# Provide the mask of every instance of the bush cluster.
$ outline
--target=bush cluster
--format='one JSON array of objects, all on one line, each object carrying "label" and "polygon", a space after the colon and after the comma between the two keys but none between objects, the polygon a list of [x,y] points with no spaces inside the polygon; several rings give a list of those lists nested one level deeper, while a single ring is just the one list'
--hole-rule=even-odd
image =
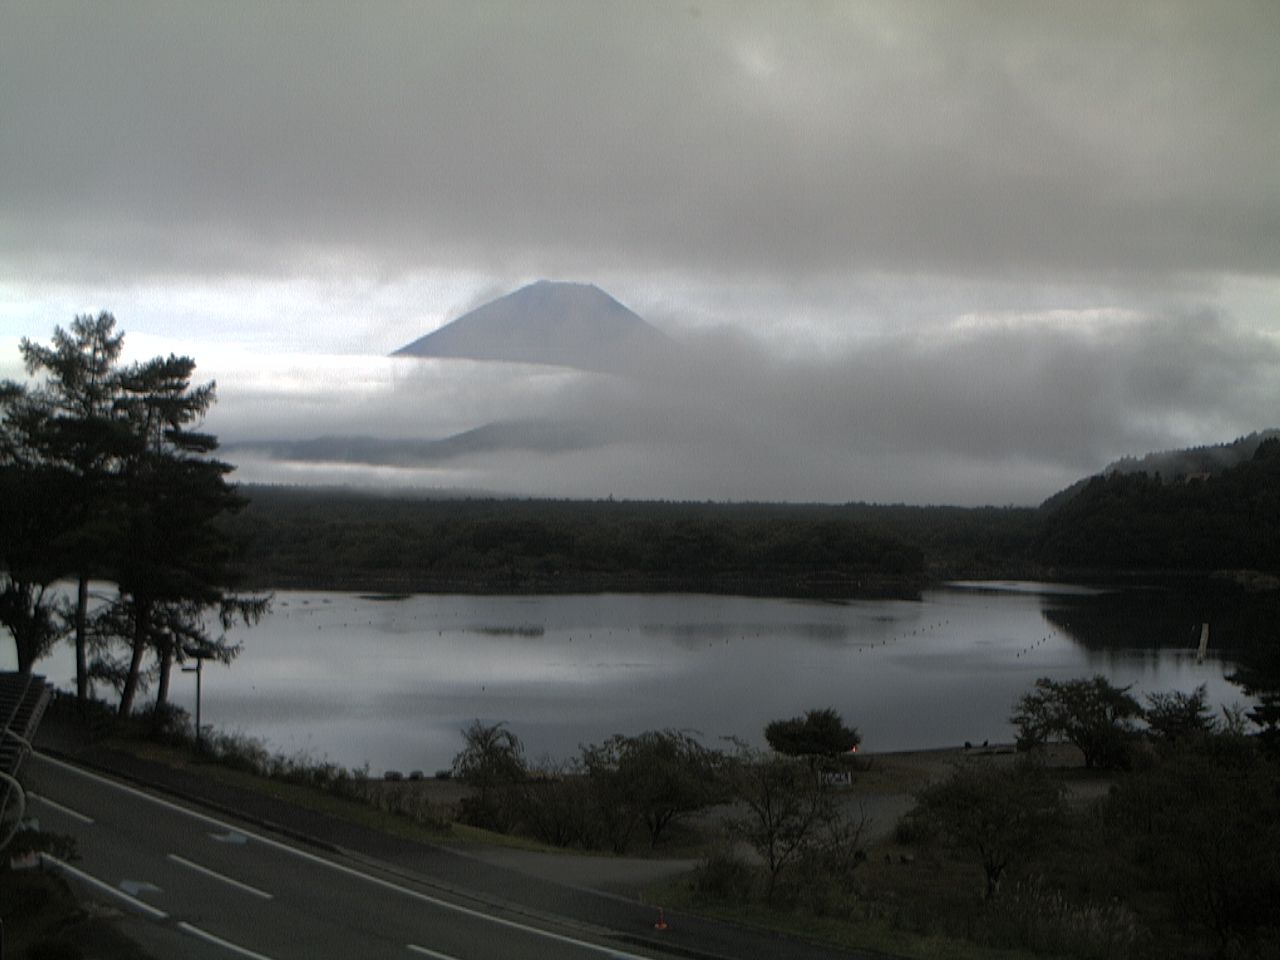
[{"label": "bush cluster", "polygon": [[[1272,957],[1280,946],[1280,927],[1274,907],[1280,897],[1280,761],[1267,738],[1247,734],[1244,715],[1228,710],[1221,723],[1206,709],[1204,690],[1149,695],[1145,708],[1101,678],[1060,682],[1042,680],[1019,703],[1016,715],[1028,744],[1039,745],[1050,732],[1095,752],[1096,765],[1111,784],[1106,797],[1088,804],[1063,805],[1061,782],[1032,757],[1012,766],[987,765],[990,758],[975,758],[919,794],[917,807],[899,823],[894,839],[941,863],[944,853],[986,873],[985,899],[944,906],[923,900],[888,908],[899,922],[918,930],[960,936],[982,944],[1090,958],[1202,955]],[[1132,723],[1140,715],[1148,724],[1143,732]]]},{"label": "bush cluster", "polygon": [[461,805],[460,818],[473,825],[502,832],[519,831],[552,845],[626,853],[640,835],[654,848],[674,822],[725,799],[720,754],[703,746],[690,733],[668,730],[646,732],[636,736],[615,736],[602,743],[582,746],[580,756],[567,763],[535,769],[525,761],[521,740],[503,724],[486,725],[477,720],[463,734],[466,745],[454,760],[453,774],[475,790]]}]

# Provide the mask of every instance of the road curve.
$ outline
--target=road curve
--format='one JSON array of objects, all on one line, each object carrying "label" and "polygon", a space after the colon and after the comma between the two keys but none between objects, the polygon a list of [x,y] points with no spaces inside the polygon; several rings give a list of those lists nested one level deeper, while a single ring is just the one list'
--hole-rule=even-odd
[{"label": "road curve", "polygon": [[[323,855],[51,757],[39,755],[32,765],[34,803],[43,828],[75,836],[80,857],[71,865],[48,857],[46,862],[100,900],[110,900],[123,911],[182,936],[183,955],[236,956],[274,960],[427,956],[445,960],[485,960],[515,956],[578,960],[642,960],[663,955],[609,943],[596,931],[532,920],[475,900],[468,902],[336,856]],[[150,934],[144,940],[167,940]]]}]

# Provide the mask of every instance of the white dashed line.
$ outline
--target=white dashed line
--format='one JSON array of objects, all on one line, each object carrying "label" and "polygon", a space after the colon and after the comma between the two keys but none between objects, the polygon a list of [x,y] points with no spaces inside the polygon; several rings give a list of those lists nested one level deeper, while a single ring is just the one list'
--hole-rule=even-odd
[{"label": "white dashed line", "polygon": [[183,921],[176,923],[177,928],[189,934],[221,947],[240,956],[255,960],[274,960],[270,957],[240,946],[230,941],[226,940]]},{"label": "white dashed line", "polygon": [[202,874],[218,880],[226,884],[266,900],[274,899],[272,894],[232,878],[175,854],[171,853],[167,855],[170,860]]},{"label": "white dashed line", "polygon": [[52,800],[28,791],[27,797],[52,808],[80,822],[87,824],[94,824],[94,819],[77,811]]}]

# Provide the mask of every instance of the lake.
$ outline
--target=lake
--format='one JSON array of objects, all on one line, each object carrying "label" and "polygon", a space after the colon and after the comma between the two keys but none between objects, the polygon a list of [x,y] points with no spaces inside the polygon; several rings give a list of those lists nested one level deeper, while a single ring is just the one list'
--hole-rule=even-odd
[{"label": "lake", "polygon": [[[273,612],[255,628],[234,633],[245,649],[232,666],[205,665],[203,722],[262,739],[272,751],[381,771],[447,768],[462,745],[460,732],[473,718],[506,722],[523,739],[530,759],[570,757],[580,744],[657,728],[693,729],[710,746],[731,735],[762,746],[765,723],[818,707],[833,707],[863,733],[863,750],[884,751],[1012,740],[1011,706],[1041,676],[1064,679],[1101,673],[1142,693],[1207,685],[1214,707],[1246,700],[1224,677],[1233,666],[1216,645],[1202,664],[1195,657],[1200,623],[1168,597],[1027,583],[969,583],[927,591],[919,599],[830,602],[700,595],[424,596],[381,599],[351,594],[285,591],[276,594]],[[39,668],[63,687],[74,688],[72,659],[66,646]],[[194,714],[195,676],[175,673],[173,700]]]}]

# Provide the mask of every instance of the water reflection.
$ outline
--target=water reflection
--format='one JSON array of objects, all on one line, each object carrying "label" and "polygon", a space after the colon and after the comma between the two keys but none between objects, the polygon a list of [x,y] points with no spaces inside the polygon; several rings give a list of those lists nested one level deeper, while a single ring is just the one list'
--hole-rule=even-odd
[{"label": "water reflection", "polygon": [[1133,649],[1184,649],[1197,647],[1202,623],[1211,624],[1210,649],[1230,656],[1258,645],[1259,641],[1274,635],[1280,616],[1280,596],[1275,592],[1248,594],[1226,581],[1199,578],[1195,579],[1168,579],[1130,588],[1105,591],[1088,598],[1055,597],[1046,605],[1045,617],[1085,647],[1098,650],[1122,647]]}]

